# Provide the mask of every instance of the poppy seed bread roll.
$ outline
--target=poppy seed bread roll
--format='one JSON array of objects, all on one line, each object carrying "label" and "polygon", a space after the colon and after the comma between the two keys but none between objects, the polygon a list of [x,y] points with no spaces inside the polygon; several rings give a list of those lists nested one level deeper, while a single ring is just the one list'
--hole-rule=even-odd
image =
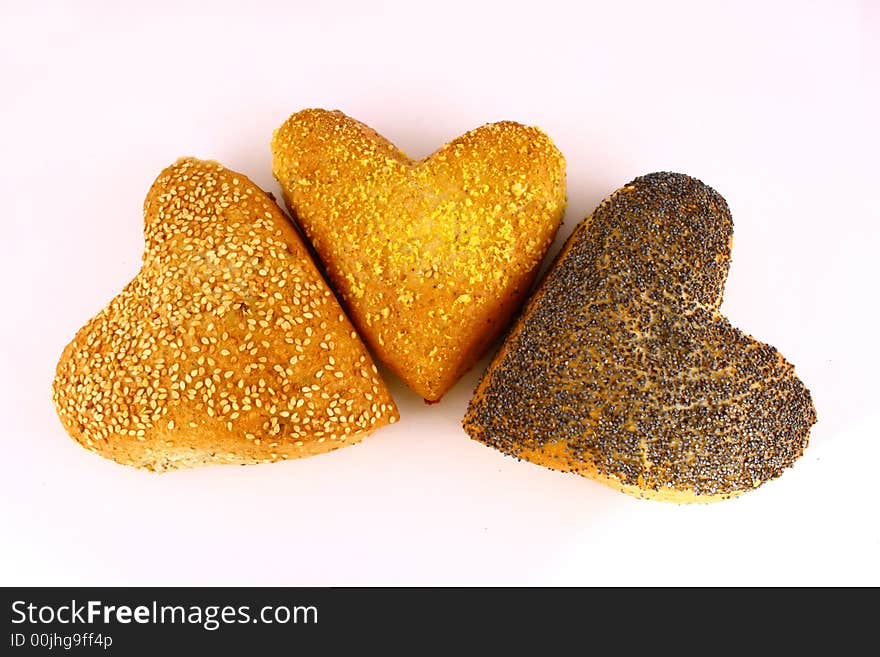
[{"label": "poppy seed bread roll", "polygon": [[727,204],[719,194],[699,181],[682,174],[658,173],[640,177],[611,195],[574,232],[479,384],[462,424],[472,437],[507,454],[545,466],[590,477],[634,495],[678,502],[706,502],[738,495],[782,474],[803,452],[816,416],[809,392],[780,353],[732,326],[719,310],[728,269],[733,225]]},{"label": "poppy seed bread roll", "polygon": [[123,464],[158,471],[203,465],[261,463],[318,454],[358,441],[370,432],[398,418],[396,407],[361,341],[314,265],[299,235],[271,198],[245,177],[214,162],[183,158],[160,174],[144,202],[145,244],[142,269],[125,289],[79,331],[60,357],[53,385],[53,398],[63,426],[85,448]]}]

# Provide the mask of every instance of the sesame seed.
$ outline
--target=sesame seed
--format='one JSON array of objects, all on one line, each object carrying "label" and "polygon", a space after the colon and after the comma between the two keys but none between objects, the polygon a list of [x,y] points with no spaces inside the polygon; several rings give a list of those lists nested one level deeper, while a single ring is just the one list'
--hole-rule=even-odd
[{"label": "sesame seed", "polygon": [[[333,395],[341,395],[357,409],[367,410],[372,388],[358,378],[340,383],[328,376],[321,385],[303,385],[297,379],[322,366],[326,352],[308,339],[321,329],[327,347],[338,344],[333,363],[352,370],[367,354],[314,265],[305,245],[289,230],[289,222],[274,203],[240,174],[235,176],[215,163],[183,159],[162,173],[145,202],[145,238],[144,267],[135,279],[79,332],[59,365],[53,385],[53,399],[60,418],[73,437],[97,452],[128,464],[159,470],[218,462],[264,462],[267,452],[251,449],[248,456],[235,449],[208,450],[203,436],[226,430],[246,444],[261,445],[260,422],[267,422],[266,435],[293,436],[305,444],[317,444],[319,427],[311,418],[323,412]],[[181,425],[199,431],[198,443],[182,443],[197,437],[181,437],[176,446],[192,455],[169,459],[163,449],[171,445],[165,433]],[[307,397],[311,415],[291,415],[287,408],[303,409]],[[321,317],[343,317],[329,329]],[[272,451],[280,459],[289,453],[281,447]],[[221,212],[222,208],[236,207],[236,213]],[[311,453],[305,450],[288,455],[294,457]]]}]

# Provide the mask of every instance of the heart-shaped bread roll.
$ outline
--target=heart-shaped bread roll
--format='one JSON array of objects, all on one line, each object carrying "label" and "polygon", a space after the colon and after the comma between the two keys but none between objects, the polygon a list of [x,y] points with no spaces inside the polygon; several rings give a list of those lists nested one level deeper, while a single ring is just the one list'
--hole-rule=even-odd
[{"label": "heart-shaped bread roll", "polygon": [[452,141],[427,158],[415,162],[373,130],[339,112],[305,110],[293,115],[275,134],[272,145],[275,173],[289,208],[324,263],[330,282],[340,295],[361,335],[379,357],[426,401],[437,401],[481,356],[521,304],[562,219],[565,203],[565,164],[562,155],[540,130],[510,122],[486,125]]},{"label": "heart-shaped bread roll", "polygon": [[506,453],[542,465],[591,477],[634,495],[679,502],[711,501],[734,496],[778,476],[801,455],[816,417],[810,394],[777,350],[737,330],[718,312],[730,259],[732,220],[724,198],[699,181],[681,174],[655,173],[637,179],[610,196],[576,229],[478,386],[462,425],[472,437]]},{"label": "heart-shaped bread roll", "polygon": [[296,231],[272,199],[244,176],[211,162],[183,158],[160,174],[145,201],[145,248],[141,272],[96,316],[88,322],[63,351],[53,384],[53,396],[60,419],[70,435],[88,449],[121,463],[157,471],[212,464],[250,464],[313,455],[358,441],[370,431],[398,419],[397,410],[365,348],[320,275]]}]

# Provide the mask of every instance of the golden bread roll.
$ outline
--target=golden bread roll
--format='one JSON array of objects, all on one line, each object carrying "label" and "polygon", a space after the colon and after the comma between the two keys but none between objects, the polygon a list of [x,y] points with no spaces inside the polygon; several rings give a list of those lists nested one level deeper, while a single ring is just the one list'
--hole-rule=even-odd
[{"label": "golden bread roll", "polygon": [[272,143],[274,174],[280,184],[289,209],[313,245],[358,330],[375,354],[427,401],[436,401],[480,358],[519,307],[560,224],[565,207],[565,161],[560,153],[541,130],[511,122],[489,124],[459,137],[423,160],[414,161],[371,129],[341,113],[315,109],[295,113],[276,132]]},{"label": "golden bread roll", "polygon": [[156,471],[213,464],[251,464],[314,455],[356,442],[373,430],[398,419],[397,410],[365,348],[315,266],[298,233],[271,198],[245,177],[214,162],[183,158],[160,174],[145,200],[145,246],[142,269],[125,289],[79,331],[59,359],[52,394],[61,422],[72,437],[89,450],[121,463]]},{"label": "golden bread roll", "polygon": [[816,416],[809,392],[779,352],[733,327],[719,310],[730,259],[732,220],[726,201],[702,182],[681,174],[657,173],[640,177],[611,195],[576,229],[482,379],[462,423],[469,436],[513,456],[553,468],[590,477],[634,495],[678,502],[707,502],[735,496],[778,476],[801,455]]}]

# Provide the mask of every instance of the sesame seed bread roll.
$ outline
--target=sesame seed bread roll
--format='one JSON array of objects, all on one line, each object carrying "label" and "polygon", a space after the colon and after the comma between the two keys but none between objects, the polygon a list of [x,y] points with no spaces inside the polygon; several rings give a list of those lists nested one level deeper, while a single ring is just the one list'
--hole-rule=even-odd
[{"label": "sesame seed bread roll", "polygon": [[436,402],[485,352],[526,297],[541,262],[559,227],[565,208],[565,161],[559,151],[541,130],[511,122],[491,123],[457,138],[424,159],[416,162],[370,128],[339,112],[313,109],[295,113],[276,131],[272,143],[274,175],[280,183],[286,203],[325,266],[330,283],[339,294],[357,328],[374,353],[424,399]]},{"label": "sesame seed bread roll", "polygon": [[584,475],[636,496],[674,502],[709,502],[736,496],[780,475],[802,455],[817,417],[809,392],[780,352],[733,327],[719,311],[729,265],[733,225],[727,203],[717,192],[697,180],[681,174],[657,173],[641,177],[612,194],[574,232],[481,381],[462,422],[469,436],[510,455],[551,468]]},{"label": "sesame seed bread roll", "polygon": [[120,463],[156,471],[215,464],[254,464],[313,455],[355,443],[375,429],[398,420],[397,409],[363,344],[316,268],[297,232],[272,199],[247,178],[214,162],[184,158],[162,172],[150,190],[144,203],[145,243],[142,269],[123,291],[81,329],[61,355],[53,385],[53,399],[65,430],[85,448]]}]

